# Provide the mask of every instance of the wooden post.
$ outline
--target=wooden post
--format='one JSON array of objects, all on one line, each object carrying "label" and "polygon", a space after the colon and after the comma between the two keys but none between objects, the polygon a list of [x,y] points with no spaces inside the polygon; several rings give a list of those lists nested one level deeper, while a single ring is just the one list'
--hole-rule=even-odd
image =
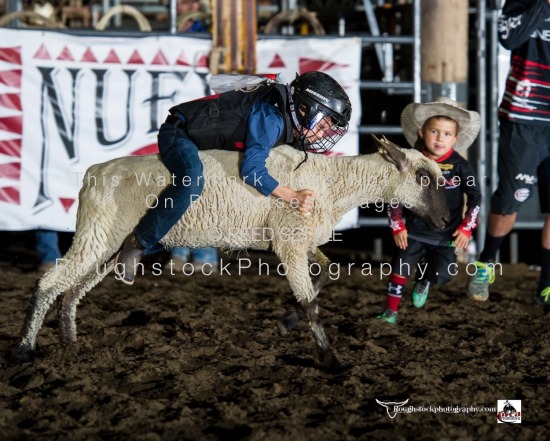
[{"label": "wooden post", "polygon": [[213,44],[210,62],[210,69],[213,74],[220,73],[238,73],[251,74],[256,72],[256,43],[257,35],[256,0],[213,0],[213,28],[212,32],[213,38]]},{"label": "wooden post", "polygon": [[468,0],[422,0],[422,22],[421,37],[422,79],[423,87],[426,91],[422,101],[432,101],[441,96],[447,96],[462,104],[466,104],[467,98],[468,52]]},{"label": "wooden post", "polygon": [[[439,97],[444,96],[452,98],[461,106],[466,107],[468,98],[467,84],[468,70],[468,0],[421,0],[422,24],[421,28],[422,90],[422,102],[432,102]],[[467,255],[466,250],[461,250],[458,257],[459,261],[467,261]],[[462,155],[467,157],[467,153]]]},{"label": "wooden post", "polygon": [[252,74],[256,73],[256,53],[257,31],[257,11],[256,0],[244,0],[244,25],[243,29],[244,33],[243,38],[243,73],[248,74]]}]

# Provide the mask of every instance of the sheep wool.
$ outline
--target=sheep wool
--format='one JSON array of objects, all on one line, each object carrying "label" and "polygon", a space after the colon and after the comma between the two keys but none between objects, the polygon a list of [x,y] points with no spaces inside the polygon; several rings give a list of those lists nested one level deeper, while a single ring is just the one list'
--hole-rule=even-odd
[{"label": "sheep wool", "polygon": [[[266,164],[270,174],[283,185],[296,189],[309,189],[315,191],[315,200],[311,215],[306,217],[296,209],[272,196],[266,197],[244,182],[239,174],[240,153],[217,150],[200,151],[204,167],[205,186],[202,195],[194,201],[181,219],[161,241],[162,246],[217,247],[227,250],[250,249],[272,250],[287,267],[287,278],[295,297],[303,306],[314,302],[321,287],[325,282],[329,261],[317,247],[330,240],[334,228],[346,212],[362,204],[380,202],[405,205],[435,228],[443,227],[448,217],[444,186],[437,183],[442,174],[436,164],[415,150],[399,148],[387,140],[374,139],[380,152],[361,156],[336,156],[310,155],[307,161],[297,167],[305,159],[302,153],[286,145],[272,150]],[[76,341],[76,307],[80,299],[113,269],[115,256],[125,239],[165,187],[172,184],[170,175],[156,154],[139,157],[123,157],[89,167],[79,197],[76,232],[70,249],[60,262],[41,278],[31,299],[21,334],[19,352],[24,353],[34,349],[36,338],[48,308],[59,295],[66,292],[59,303],[60,333],[62,341]],[[309,274],[309,265],[316,261],[324,272],[314,284]],[[318,346],[326,348],[320,325],[312,323]],[[106,265],[109,271],[97,271],[98,266]],[[316,307],[306,313],[316,314]]]}]

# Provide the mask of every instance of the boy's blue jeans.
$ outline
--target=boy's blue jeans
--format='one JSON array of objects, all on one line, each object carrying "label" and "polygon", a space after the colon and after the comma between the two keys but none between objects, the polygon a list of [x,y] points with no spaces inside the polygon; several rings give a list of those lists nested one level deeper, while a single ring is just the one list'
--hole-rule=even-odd
[{"label": "boy's blue jeans", "polygon": [[169,124],[163,123],[158,134],[158,145],[162,162],[175,177],[173,185],[171,184],[159,195],[156,207],[149,209],[134,231],[138,241],[146,250],[154,247],[183,215],[190,205],[192,201],[198,198],[202,192],[204,184],[203,173],[203,165],[199,157],[197,146],[184,131]]},{"label": "boy's blue jeans", "polygon": [[36,251],[41,264],[52,263],[56,263],[56,259],[61,258],[61,254],[58,243],[58,235],[57,231],[45,230],[35,230],[36,246]]},{"label": "boy's blue jeans", "polygon": [[[187,247],[174,247],[171,251],[171,257],[177,258],[184,261],[191,261],[194,263],[204,264],[205,263],[218,264],[218,253],[217,248],[200,248],[191,250]],[[191,254],[191,259],[189,258]]]}]

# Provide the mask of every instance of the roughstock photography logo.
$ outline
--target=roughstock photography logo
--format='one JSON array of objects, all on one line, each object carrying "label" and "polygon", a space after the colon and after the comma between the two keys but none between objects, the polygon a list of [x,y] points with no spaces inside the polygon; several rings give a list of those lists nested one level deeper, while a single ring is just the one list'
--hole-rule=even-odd
[{"label": "roughstock photography logo", "polygon": [[393,419],[397,414],[399,407],[401,407],[405,405],[409,400],[408,398],[406,401],[400,402],[383,402],[376,399],[376,402],[382,406],[386,407],[386,410],[389,417]]},{"label": "roughstock photography logo", "polygon": [[497,419],[498,423],[521,423],[521,400],[498,400],[497,405]]}]

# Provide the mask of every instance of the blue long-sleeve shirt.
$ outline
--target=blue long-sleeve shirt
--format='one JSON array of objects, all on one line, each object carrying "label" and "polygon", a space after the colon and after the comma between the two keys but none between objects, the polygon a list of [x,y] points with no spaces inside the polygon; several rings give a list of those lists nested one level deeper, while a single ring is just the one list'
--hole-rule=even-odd
[{"label": "blue long-sleeve shirt", "polygon": [[240,166],[240,172],[244,182],[252,186],[265,196],[269,196],[279,184],[277,180],[272,177],[267,170],[266,163],[270,151],[275,145],[277,141],[281,136],[284,130],[284,125],[283,118],[277,107],[265,101],[259,101],[253,104],[249,112],[244,117],[247,122],[247,133],[245,138],[243,159]]}]

